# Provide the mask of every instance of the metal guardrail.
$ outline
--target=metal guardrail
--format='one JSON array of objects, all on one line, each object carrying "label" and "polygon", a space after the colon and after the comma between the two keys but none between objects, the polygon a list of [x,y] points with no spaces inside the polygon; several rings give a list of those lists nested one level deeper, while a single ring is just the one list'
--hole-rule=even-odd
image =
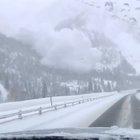
[{"label": "metal guardrail", "polygon": [[20,120],[27,116],[33,115],[37,114],[42,115],[43,113],[57,110],[64,108],[65,108],[77,105],[84,103],[93,101],[99,99],[111,96],[114,94],[110,95],[109,95],[96,98],[89,98],[75,101],[71,102],[69,102],[61,104],[49,106],[43,107],[39,107],[34,109],[20,110],[16,112],[2,115],[0,115],[0,124],[1,124],[15,120],[19,119]]}]

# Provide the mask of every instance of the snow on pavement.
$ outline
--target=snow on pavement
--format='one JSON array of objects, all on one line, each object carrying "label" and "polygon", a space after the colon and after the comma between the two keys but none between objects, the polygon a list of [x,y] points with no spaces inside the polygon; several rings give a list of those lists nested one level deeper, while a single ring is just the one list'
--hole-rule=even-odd
[{"label": "snow on pavement", "polygon": [[22,120],[18,120],[0,125],[0,133],[12,132],[28,130],[50,129],[53,128],[59,128],[78,127],[87,127],[94,121],[103,113],[114,104],[123,97],[126,95],[121,93],[119,94],[120,93],[116,94],[115,94],[112,96],[96,100],[95,101],[86,103],[79,105],[55,111],[45,113],[41,115],[36,115],[24,118]]},{"label": "snow on pavement", "polygon": [[[42,106],[46,105],[45,106],[47,105],[50,106],[50,98],[43,98],[39,99],[35,99],[23,101],[16,102],[12,102],[4,103],[0,104],[0,110],[1,114],[4,110],[4,112],[6,111],[17,110],[21,110],[25,108],[34,107]],[[97,93],[87,94],[71,96],[60,96],[54,97],[52,98],[53,102],[53,104],[66,103],[64,102],[73,101],[79,99],[79,100],[83,98],[92,98],[90,97],[96,98],[109,95],[115,94],[117,92],[111,92],[107,93],[107,92],[105,93],[99,93],[101,94]]]},{"label": "snow on pavement", "polygon": [[[4,103],[0,104],[0,116],[8,114],[13,113],[19,112],[19,110],[23,110],[21,111],[32,109],[36,109],[42,107],[47,107],[51,106],[50,102],[50,98],[49,97],[47,98],[35,99],[23,101],[15,102]],[[84,99],[89,98],[99,98],[105,96],[109,96],[114,94],[117,92],[111,92],[109,93],[105,92],[103,93],[99,93],[101,94],[97,93],[87,94],[71,96],[57,96],[52,98],[53,104],[54,105],[62,104],[65,103],[73,101],[73,102],[75,101]]]}]

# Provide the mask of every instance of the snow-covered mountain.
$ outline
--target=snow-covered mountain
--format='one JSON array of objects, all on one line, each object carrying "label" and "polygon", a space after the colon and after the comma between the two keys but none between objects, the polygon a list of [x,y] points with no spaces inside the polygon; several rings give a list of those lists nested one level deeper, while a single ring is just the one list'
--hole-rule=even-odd
[{"label": "snow-covered mountain", "polygon": [[[137,72],[139,72],[139,46],[139,9],[140,5],[138,0],[71,0],[43,0],[34,2],[33,0],[23,1],[25,0],[18,1],[14,0],[14,1],[7,0],[6,2],[0,2],[0,18],[2,19],[0,31],[6,33],[10,36],[19,37],[18,35],[24,33],[25,30],[30,32],[35,40],[34,40],[37,49],[43,57],[42,62],[47,65],[61,68],[65,68],[77,70],[88,71],[96,68],[100,69],[105,66],[111,68],[116,67],[120,62],[120,52],[127,60],[130,63],[136,68]],[[7,7],[8,2],[11,10],[5,10]],[[28,41],[30,37],[25,37]],[[109,60],[112,60],[110,64],[109,65]],[[104,60],[105,57],[108,60]],[[103,64],[100,64],[102,60]]]},{"label": "snow-covered mountain", "polygon": [[[71,0],[46,0],[48,1],[43,0],[34,2],[33,0],[23,1],[25,0],[11,2],[10,0],[7,0],[10,5],[10,10],[4,10],[7,6],[7,2],[0,3],[1,7],[0,16],[4,24],[0,23],[2,28],[4,26],[0,31],[4,32],[11,36],[18,36],[20,31],[21,35],[25,30],[30,32],[36,40],[34,40],[37,49],[43,57],[42,62],[47,65],[62,68],[70,68],[76,70],[88,71],[96,68],[100,69],[105,66],[110,68],[115,67],[120,63],[120,52],[126,58],[129,63],[133,64],[133,65],[139,73],[139,56],[138,52],[140,51],[139,46],[139,7],[140,5],[138,0]],[[23,36],[27,39],[28,41],[27,37]]]},{"label": "snow-covered mountain", "polygon": [[[46,2],[42,0],[39,7],[34,9],[32,6],[26,7],[28,3],[21,4],[18,12],[11,11],[11,17],[6,19],[8,21],[14,17],[18,17],[18,20],[13,20],[9,22],[13,28],[12,32],[7,33],[9,37],[1,33],[0,36],[0,82],[3,86],[9,92],[8,96],[8,100],[20,100],[58,95],[64,95],[79,94],[93,92],[110,91],[120,89],[136,88],[139,83],[138,77],[134,74],[138,71],[139,49],[139,6],[138,8],[139,1],[133,0],[122,1],[120,0],[75,0],[55,0],[45,8]],[[23,12],[25,12],[25,7],[30,14],[21,19]],[[135,78],[136,83],[133,84]],[[15,27],[15,22],[18,26]],[[29,12],[31,8],[33,10]],[[14,32],[14,28],[17,30]]]},{"label": "snow-covered mountain", "polygon": [[[1,93],[0,97],[2,100],[0,101],[11,101],[28,99],[44,97],[49,96],[64,95],[79,94],[92,92],[111,91],[116,89],[119,84],[120,86],[119,79],[120,81],[119,75],[122,79],[123,76],[127,76],[131,73],[132,75],[135,71],[131,65],[127,62],[125,57],[118,66],[113,69],[107,68],[107,67],[99,71],[98,69],[91,70],[90,72],[82,73],[77,71],[75,72],[69,68],[69,72],[67,69],[58,69],[44,65],[41,63],[42,57],[31,46],[20,41],[16,39],[0,34],[0,71]],[[113,77],[117,74],[117,78]],[[120,88],[124,88],[124,84],[123,86]],[[126,81],[125,77],[123,80]]]},{"label": "snow-covered mountain", "polygon": [[37,82],[39,87],[39,78],[40,78],[42,74],[42,70],[40,62],[40,57],[36,52],[36,51],[31,48],[32,47],[19,41],[13,38],[8,37],[4,36],[6,35],[0,34],[0,80],[2,85],[8,90],[10,94],[8,95],[11,100],[23,98],[25,98],[25,96],[30,96],[26,94],[34,91],[28,91],[31,83],[33,87],[33,80],[35,83],[35,80],[37,85]]},{"label": "snow-covered mountain", "polygon": [[[64,1],[60,3],[56,3],[60,6],[55,7],[55,10],[51,13],[56,16],[57,14],[59,21],[55,27],[55,31],[60,33],[60,35],[73,32],[78,32],[82,34],[83,38],[86,38],[90,43],[87,48],[87,50],[89,46],[93,49],[95,53],[99,50],[100,59],[93,63],[97,63],[93,67],[103,68],[106,67],[111,69],[119,65],[124,57],[128,60],[127,61],[134,65],[135,68],[137,68],[136,60],[132,60],[135,59],[139,59],[137,52],[139,50],[138,43],[140,43],[138,39],[139,29],[139,11],[140,1],[134,1],[130,0],[126,1],[118,1],[114,0],[110,1],[104,0],[81,0],[75,1],[77,0],[68,1],[62,0]],[[131,55],[137,55],[133,58]],[[63,10],[65,10],[64,14],[62,14]],[[63,16],[60,17],[60,15],[65,15]],[[69,5],[69,8],[66,6]],[[133,47],[135,44],[135,48]],[[84,64],[84,57],[83,62]]]}]

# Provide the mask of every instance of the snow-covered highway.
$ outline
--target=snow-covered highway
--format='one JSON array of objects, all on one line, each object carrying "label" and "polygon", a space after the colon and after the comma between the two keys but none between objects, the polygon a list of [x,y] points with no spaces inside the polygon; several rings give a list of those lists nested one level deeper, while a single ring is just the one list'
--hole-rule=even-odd
[{"label": "snow-covered highway", "polygon": [[[89,127],[90,124],[98,118],[112,106],[129,93],[125,92],[127,93],[104,93],[97,96],[97,94],[91,94],[83,95],[83,98],[91,97],[95,97],[99,99],[89,102],[83,103],[78,105],[65,108],[58,110],[53,111],[44,113],[41,115],[35,115],[24,117],[23,119],[19,119],[9,122],[2,124],[0,124],[0,131],[1,133],[12,132],[30,130],[50,129],[53,128],[61,128],[80,127]],[[72,97],[58,97],[60,101],[61,99],[62,98],[68,98],[67,100],[73,100],[69,98],[72,98],[75,99],[75,98],[71,96]],[[15,107],[17,109],[19,109],[17,106],[17,108],[13,105],[12,107],[15,111]],[[100,98],[98,97],[102,97],[106,95],[107,96],[109,97]],[[13,110],[8,110],[11,108],[6,108],[8,112]],[[41,104],[41,100],[39,100],[37,105],[39,105],[39,101]],[[23,104],[21,103],[14,103],[17,104]],[[2,111],[2,113],[5,113],[5,111]],[[42,99],[43,101],[46,99]],[[4,105],[5,104],[1,105],[4,106]],[[112,95],[110,96],[107,95]],[[36,104],[37,100],[35,103]]]}]

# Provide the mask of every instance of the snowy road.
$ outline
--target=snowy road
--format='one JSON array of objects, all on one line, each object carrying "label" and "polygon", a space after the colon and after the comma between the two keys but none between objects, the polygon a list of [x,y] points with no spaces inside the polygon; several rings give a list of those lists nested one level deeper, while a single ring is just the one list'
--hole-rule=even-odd
[{"label": "snowy road", "polygon": [[89,127],[90,124],[98,118],[112,106],[120,100],[126,95],[121,93],[122,94],[117,93],[119,94],[115,94],[112,96],[95,100],[91,102],[84,103],[79,105],[66,108],[59,110],[54,111],[45,113],[41,115],[35,115],[26,117],[21,120],[17,120],[10,122],[2,124],[0,124],[0,133],[14,132],[19,131],[38,130],[46,129],[61,128],[67,128],[74,127],[76,128],[81,127]]},{"label": "snowy road", "polygon": [[121,128],[129,128],[140,129],[140,99],[139,101],[136,97],[136,94],[132,95],[128,95],[123,98],[115,104],[109,109],[104,113],[95,121],[89,126],[91,127],[106,127],[117,126]]}]

